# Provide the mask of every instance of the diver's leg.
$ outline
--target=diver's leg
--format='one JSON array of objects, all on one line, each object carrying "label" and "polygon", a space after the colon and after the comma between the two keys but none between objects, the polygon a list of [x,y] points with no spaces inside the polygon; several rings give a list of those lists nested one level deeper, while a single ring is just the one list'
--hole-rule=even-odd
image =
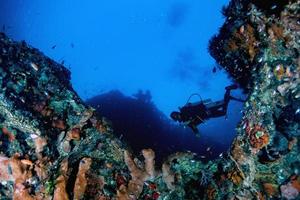
[{"label": "diver's leg", "polygon": [[237,85],[235,84],[228,86],[224,89],[226,89],[225,95],[224,93],[224,98],[223,111],[226,115],[227,112],[227,109],[229,102],[232,97],[230,95],[231,90],[233,89],[237,89]]},{"label": "diver's leg", "polygon": [[216,109],[210,109],[211,117],[220,117],[226,115],[226,109],[225,111],[224,106],[220,107]]},{"label": "diver's leg", "polygon": [[230,95],[231,90],[237,88],[237,85],[230,85],[232,86],[228,86],[224,89],[226,89],[226,92],[225,92],[223,101],[219,101],[218,104],[209,108],[210,117],[218,117],[223,116],[227,114],[227,110],[229,102],[232,98]]},{"label": "diver's leg", "polygon": [[230,95],[231,89],[226,89],[226,91],[224,95],[224,101],[223,108],[225,104],[226,105],[229,103],[230,99]]},{"label": "diver's leg", "polygon": [[229,102],[231,98],[230,94],[231,90],[232,89],[236,89],[236,85],[231,85],[233,86],[229,86],[225,88],[226,90],[225,94],[224,95],[224,100],[223,100],[224,102],[222,106],[222,108],[221,112],[222,116],[225,115],[227,115],[227,110]]},{"label": "diver's leg", "polygon": [[239,98],[238,98],[230,96],[230,99],[233,100],[238,101],[243,103],[247,101]]}]

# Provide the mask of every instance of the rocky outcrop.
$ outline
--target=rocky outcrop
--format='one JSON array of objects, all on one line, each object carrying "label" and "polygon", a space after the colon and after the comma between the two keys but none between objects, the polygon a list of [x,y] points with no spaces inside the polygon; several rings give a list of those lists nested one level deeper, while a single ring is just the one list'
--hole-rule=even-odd
[{"label": "rocky outcrop", "polygon": [[[222,196],[229,198],[250,199],[255,198],[259,199],[280,198],[293,199],[285,194],[292,188],[286,185],[294,176],[299,178],[299,143],[300,129],[299,125],[300,119],[300,64],[299,51],[300,29],[299,21],[300,1],[294,1],[252,1],[245,1],[233,0],[224,11],[226,21],[219,34],[210,41],[210,49],[211,53],[230,75],[250,94],[245,107],[243,118],[238,128],[237,136],[228,155],[241,175],[241,179],[231,192],[225,195],[219,189],[217,197]],[[295,181],[293,187],[297,189],[299,182]]]},{"label": "rocky outcrop", "polygon": [[0,140],[1,167],[0,178],[1,182],[0,193],[0,198],[16,198],[24,195],[30,199],[76,199],[89,197],[88,192],[96,198],[110,198],[114,197],[114,191],[106,188],[115,188],[115,174],[127,170],[123,157],[123,148],[121,143],[111,134],[112,130],[104,120],[97,118],[93,109],[84,105],[72,88],[70,82],[70,73],[67,69],[48,58],[36,49],[30,47],[24,42],[14,42],[1,33],[0,38]]}]

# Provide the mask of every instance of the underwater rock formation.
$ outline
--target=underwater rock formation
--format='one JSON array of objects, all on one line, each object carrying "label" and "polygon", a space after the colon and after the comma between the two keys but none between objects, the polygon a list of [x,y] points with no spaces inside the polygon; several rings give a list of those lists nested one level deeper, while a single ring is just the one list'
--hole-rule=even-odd
[{"label": "underwater rock formation", "polygon": [[[137,155],[130,155],[124,146],[113,134],[110,124],[97,116],[94,110],[86,106],[78,97],[71,87],[69,79],[70,73],[65,68],[46,57],[36,49],[30,47],[24,42],[17,43],[10,40],[4,34],[0,35],[0,199],[123,199],[162,199],[166,200],[191,199],[300,199],[300,61],[299,55],[300,35],[300,1],[268,1],[265,5],[255,0],[232,0],[224,11],[226,21],[218,36],[214,37],[210,43],[211,54],[249,94],[242,120],[237,128],[237,135],[230,149],[219,158],[204,164],[192,153],[177,153],[171,156],[160,166],[155,166],[154,152],[150,150],[143,150],[145,162],[140,161]],[[128,189],[134,183],[138,190]]]},{"label": "underwater rock formation", "polygon": [[152,101],[150,92],[137,91],[139,92],[133,96],[126,96],[117,90],[114,90],[95,96],[84,102],[96,109],[101,116],[105,116],[113,125],[114,134],[120,138],[121,138],[122,142],[126,142],[132,151],[137,154],[145,148],[150,148],[155,151],[157,164],[161,164],[169,155],[178,151],[184,151],[189,150],[196,153],[201,156],[203,161],[214,159],[221,153],[227,150],[231,143],[223,144],[203,134],[202,133],[200,138],[196,138],[193,132],[189,129],[174,123],[161,112]]},{"label": "underwater rock formation", "polygon": [[[210,51],[220,65],[250,94],[245,107],[242,121],[238,127],[237,136],[228,155],[229,160],[221,165],[224,172],[227,176],[233,170],[224,170],[225,164],[233,163],[236,172],[241,175],[240,180],[235,176],[228,180],[228,176],[225,180],[220,179],[216,182],[219,186],[214,197],[246,199],[261,199],[280,198],[293,199],[299,196],[299,164],[300,158],[299,154],[300,118],[300,62],[299,54],[300,26],[299,22],[300,14],[300,1],[255,1],[249,0],[243,1],[235,0],[230,2],[229,6],[223,10],[226,20],[218,35],[213,38],[210,43]],[[222,192],[223,188],[232,188],[231,192]],[[293,176],[297,180],[289,184]]]},{"label": "underwater rock formation", "polygon": [[0,199],[20,198],[31,199],[77,199],[93,197],[107,199],[113,198],[116,186],[115,175],[128,171],[124,162],[122,144],[111,133],[111,129],[106,121],[95,117],[94,110],[84,105],[70,85],[70,72],[63,67],[45,56],[36,49],[29,47],[24,41],[19,43],[14,42],[1,33],[0,38],[0,153],[0,185]]}]

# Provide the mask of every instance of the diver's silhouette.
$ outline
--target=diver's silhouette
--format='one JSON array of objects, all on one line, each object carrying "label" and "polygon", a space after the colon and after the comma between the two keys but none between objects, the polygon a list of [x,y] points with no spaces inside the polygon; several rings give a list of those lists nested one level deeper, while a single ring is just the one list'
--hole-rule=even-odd
[{"label": "diver's silhouette", "polygon": [[184,123],[192,129],[194,133],[199,133],[197,126],[202,123],[206,120],[210,118],[214,118],[222,116],[225,116],[227,113],[227,108],[230,100],[234,100],[242,102],[246,102],[244,100],[230,96],[230,91],[233,89],[237,89],[237,85],[236,84],[225,87],[226,91],[223,100],[214,102],[210,99],[202,100],[200,102],[192,103],[188,103],[182,107],[178,109],[181,111],[179,112],[175,112],[177,111],[172,112],[170,116],[175,121],[182,122]]}]

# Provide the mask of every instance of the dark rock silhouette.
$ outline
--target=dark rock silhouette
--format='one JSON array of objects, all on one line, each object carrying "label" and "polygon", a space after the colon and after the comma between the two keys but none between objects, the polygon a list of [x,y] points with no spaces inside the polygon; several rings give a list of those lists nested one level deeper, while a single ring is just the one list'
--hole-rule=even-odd
[{"label": "dark rock silhouette", "polygon": [[[139,91],[131,97],[123,95],[120,91],[114,90],[107,93],[99,95],[87,100],[86,103],[95,108],[101,116],[104,116],[110,120],[111,120],[114,131],[118,136],[123,138],[136,153],[145,148],[152,148],[156,153],[157,157],[160,161],[172,153],[179,151],[186,151],[188,150],[197,153],[206,159],[211,159],[217,156],[223,151],[227,150],[226,147],[221,145],[216,141],[202,135],[198,138],[188,129],[175,124],[160,111],[157,108],[151,100],[151,96],[150,91]],[[212,147],[210,151],[206,151],[208,147]]]}]

